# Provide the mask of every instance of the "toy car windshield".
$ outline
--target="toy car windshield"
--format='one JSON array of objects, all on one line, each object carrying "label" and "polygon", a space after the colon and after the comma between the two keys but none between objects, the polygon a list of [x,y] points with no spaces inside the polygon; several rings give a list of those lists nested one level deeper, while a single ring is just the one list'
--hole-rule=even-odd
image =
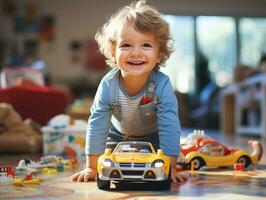
[{"label": "toy car windshield", "polygon": [[134,143],[130,142],[131,143],[123,142],[125,143],[120,143],[116,148],[114,151],[114,153],[128,153],[132,152],[147,153],[153,153],[153,151],[149,143],[141,142],[132,142]]}]

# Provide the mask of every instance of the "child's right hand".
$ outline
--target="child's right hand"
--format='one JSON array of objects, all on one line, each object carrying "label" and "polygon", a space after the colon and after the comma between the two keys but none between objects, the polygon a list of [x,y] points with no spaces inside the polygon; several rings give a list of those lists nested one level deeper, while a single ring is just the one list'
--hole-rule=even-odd
[{"label": "child's right hand", "polygon": [[75,182],[86,182],[94,180],[96,180],[97,176],[97,170],[92,168],[85,168],[85,169],[79,172],[78,172],[71,176],[71,180]]}]

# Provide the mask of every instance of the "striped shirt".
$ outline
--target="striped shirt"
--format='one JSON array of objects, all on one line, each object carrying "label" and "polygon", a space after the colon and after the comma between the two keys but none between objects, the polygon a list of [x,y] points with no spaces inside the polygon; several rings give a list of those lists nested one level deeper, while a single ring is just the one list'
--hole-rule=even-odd
[{"label": "striped shirt", "polygon": [[131,99],[125,95],[121,89],[122,88],[119,88],[118,95],[118,99],[121,106],[121,116],[122,120],[121,122],[122,128],[121,132],[126,135],[132,135],[132,128],[134,131],[134,127],[138,127],[141,126],[141,122],[139,112],[139,108],[138,108],[141,97],[140,97],[136,99]]}]

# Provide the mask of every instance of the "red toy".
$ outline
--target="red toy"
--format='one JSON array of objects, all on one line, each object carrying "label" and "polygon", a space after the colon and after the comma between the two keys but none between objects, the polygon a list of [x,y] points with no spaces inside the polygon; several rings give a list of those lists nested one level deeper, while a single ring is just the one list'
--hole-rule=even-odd
[{"label": "red toy", "polygon": [[27,174],[26,175],[23,180],[25,181],[30,180],[36,179],[36,172],[31,172]]},{"label": "red toy", "polygon": [[12,166],[13,165],[6,165],[4,166],[0,166],[0,176],[4,176],[12,178],[11,177],[15,178],[14,177],[15,175],[15,171],[13,171]]}]

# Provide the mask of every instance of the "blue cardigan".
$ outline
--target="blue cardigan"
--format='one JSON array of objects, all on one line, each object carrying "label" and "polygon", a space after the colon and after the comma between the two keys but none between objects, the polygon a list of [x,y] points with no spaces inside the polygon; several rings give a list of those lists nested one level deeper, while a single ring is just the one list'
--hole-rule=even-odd
[{"label": "blue cardigan", "polygon": [[[103,154],[105,149],[107,136],[108,136],[111,123],[115,123],[117,120],[110,120],[114,118],[114,109],[112,109],[112,105],[116,98],[115,85],[119,83],[117,76],[120,68],[114,68],[104,76],[97,90],[91,110],[91,115],[89,119],[88,124],[86,137],[86,141],[85,154],[94,154],[98,155]],[[178,115],[178,107],[177,100],[170,82],[168,76],[159,71],[155,70],[151,75],[155,81],[156,85],[155,90],[155,95],[157,99],[156,108],[157,121],[156,121],[160,147],[166,155],[172,156],[176,156],[179,154],[180,140],[180,123]]]}]

